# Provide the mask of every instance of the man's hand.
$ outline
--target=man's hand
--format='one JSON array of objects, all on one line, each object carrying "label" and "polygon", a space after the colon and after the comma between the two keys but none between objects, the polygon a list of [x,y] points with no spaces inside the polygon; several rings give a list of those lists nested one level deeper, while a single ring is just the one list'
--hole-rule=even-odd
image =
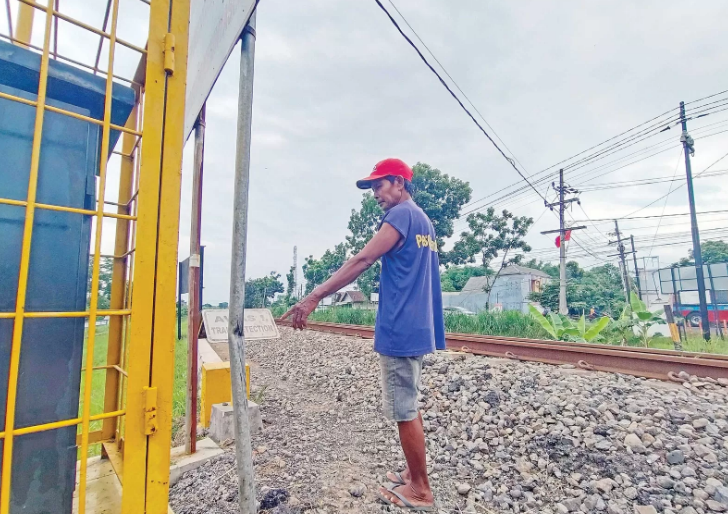
[{"label": "man's hand", "polygon": [[299,302],[280,318],[284,320],[291,317],[293,328],[303,330],[307,326],[306,322],[308,317],[315,309],[318,304],[322,299],[354,281],[375,262],[383,255],[394,248],[399,243],[401,235],[390,223],[384,223],[380,229],[361,251],[345,262],[343,266],[331,276],[328,280]]},{"label": "man's hand", "polygon": [[319,302],[318,298],[311,294],[300,301],[281,317],[281,321],[291,317],[292,325],[294,329],[302,330],[307,327],[307,319],[317,306]]}]

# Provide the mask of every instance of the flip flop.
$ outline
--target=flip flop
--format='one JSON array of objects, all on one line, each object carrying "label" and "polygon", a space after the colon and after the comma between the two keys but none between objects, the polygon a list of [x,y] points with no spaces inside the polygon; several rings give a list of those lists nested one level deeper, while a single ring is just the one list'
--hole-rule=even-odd
[{"label": "flip flop", "polygon": [[395,489],[403,484],[398,485],[394,485],[385,489],[398,498],[402,502],[402,506],[388,499],[385,495],[378,493],[379,499],[388,505],[390,505],[414,512],[434,512],[435,508],[434,504],[429,506],[413,506],[408,500],[395,490]]},{"label": "flip flop", "polygon": [[[398,485],[406,485],[406,482],[402,477],[400,472],[395,472],[389,471],[386,476],[395,486]],[[390,479],[390,475],[396,478],[395,479],[395,480]]]}]

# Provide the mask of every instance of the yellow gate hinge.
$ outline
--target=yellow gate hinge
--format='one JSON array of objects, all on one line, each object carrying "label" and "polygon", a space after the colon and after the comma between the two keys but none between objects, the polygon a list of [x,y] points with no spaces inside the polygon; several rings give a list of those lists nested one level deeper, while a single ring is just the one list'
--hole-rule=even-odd
[{"label": "yellow gate hinge", "polygon": [[156,433],[157,429],[157,387],[144,387],[145,403],[145,435],[152,435]]},{"label": "yellow gate hinge", "polygon": [[173,74],[175,69],[175,35],[171,33],[166,33],[164,39],[164,68],[167,73]]}]

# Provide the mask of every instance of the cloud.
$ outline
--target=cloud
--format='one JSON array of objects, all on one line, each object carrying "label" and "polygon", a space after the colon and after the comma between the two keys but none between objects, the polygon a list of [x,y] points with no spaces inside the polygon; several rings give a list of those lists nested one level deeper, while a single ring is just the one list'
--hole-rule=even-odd
[{"label": "cloud", "polygon": [[[275,270],[283,275],[291,265],[293,245],[298,245],[299,265],[308,254],[318,256],[344,239],[349,212],[359,205],[361,194],[352,184],[384,156],[398,156],[411,163],[423,161],[472,184],[475,200],[518,181],[519,177],[479,131],[401,37],[373,1],[312,0],[305,2],[263,0],[258,9],[247,273],[253,278]],[[395,0],[395,3],[529,174],[540,170],[687,101],[725,89],[728,73],[724,68],[724,1],[702,1],[699,9],[685,10],[681,3],[658,1],[600,3],[569,1],[484,2],[480,1]],[[207,133],[202,238],[208,244],[205,301],[227,301],[233,200],[232,182],[235,168],[239,48],[235,49],[208,101]],[[575,186],[662,176],[685,176],[679,157],[679,131],[675,129],[648,142],[673,139],[674,149],[608,174],[614,166],[578,176],[576,170],[566,173]],[[643,207],[669,190],[670,183],[645,187],[581,193],[582,205],[592,219],[620,216]],[[557,221],[534,192],[497,205],[539,219],[528,238],[534,248],[553,248],[553,238],[538,232],[556,227]],[[728,133],[699,140],[698,128],[727,119],[724,113],[691,122],[698,150],[693,165],[697,173],[728,150]],[[719,176],[695,181],[698,211],[723,208],[726,182]],[[188,255],[192,146],[188,143],[184,156],[180,258]],[[685,188],[639,213],[687,212]],[[124,24],[123,36],[138,43],[144,40],[145,24],[135,11]],[[83,10],[98,25],[104,7],[94,10],[84,0],[64,0],[60,7],[66,12]],[[75,41],[62,25],[61,46],[94,58],[95,44]],[[666,264],[687,253],[687,244],[653,249]],[[604,223],[579,235],[581,240],[604,244],[610,224]],[[641,219],[621,223],[623,231],[649,235],[657,227]],[[123,51],[119,66],[133,70],[134,58]],[[659,234],[685,230],[685,226],[664,226]],[[570,215],[585,219],[577,207]]]}]

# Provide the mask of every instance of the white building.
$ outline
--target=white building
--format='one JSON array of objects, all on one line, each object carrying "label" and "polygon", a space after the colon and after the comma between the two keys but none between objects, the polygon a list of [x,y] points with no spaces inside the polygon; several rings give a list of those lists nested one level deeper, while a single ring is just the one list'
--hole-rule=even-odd
[{"label": "white building", "polygon": [[[542,271],[517,265],[512,265],[505,268],[500,274],[493,285],[490,295],[490,308],[494,310],[518,310],[524,313],[528,313],[529,295],[534,292],[540,292],[545,284],[550,280],[549,275]],[[479,312],[485,310],[488,299],[487,287],[493,279],[492,275],[482,277],[471,277],[461,291],[456,293],[443,293],[443,307],[461,307],[473,312]]]}]

